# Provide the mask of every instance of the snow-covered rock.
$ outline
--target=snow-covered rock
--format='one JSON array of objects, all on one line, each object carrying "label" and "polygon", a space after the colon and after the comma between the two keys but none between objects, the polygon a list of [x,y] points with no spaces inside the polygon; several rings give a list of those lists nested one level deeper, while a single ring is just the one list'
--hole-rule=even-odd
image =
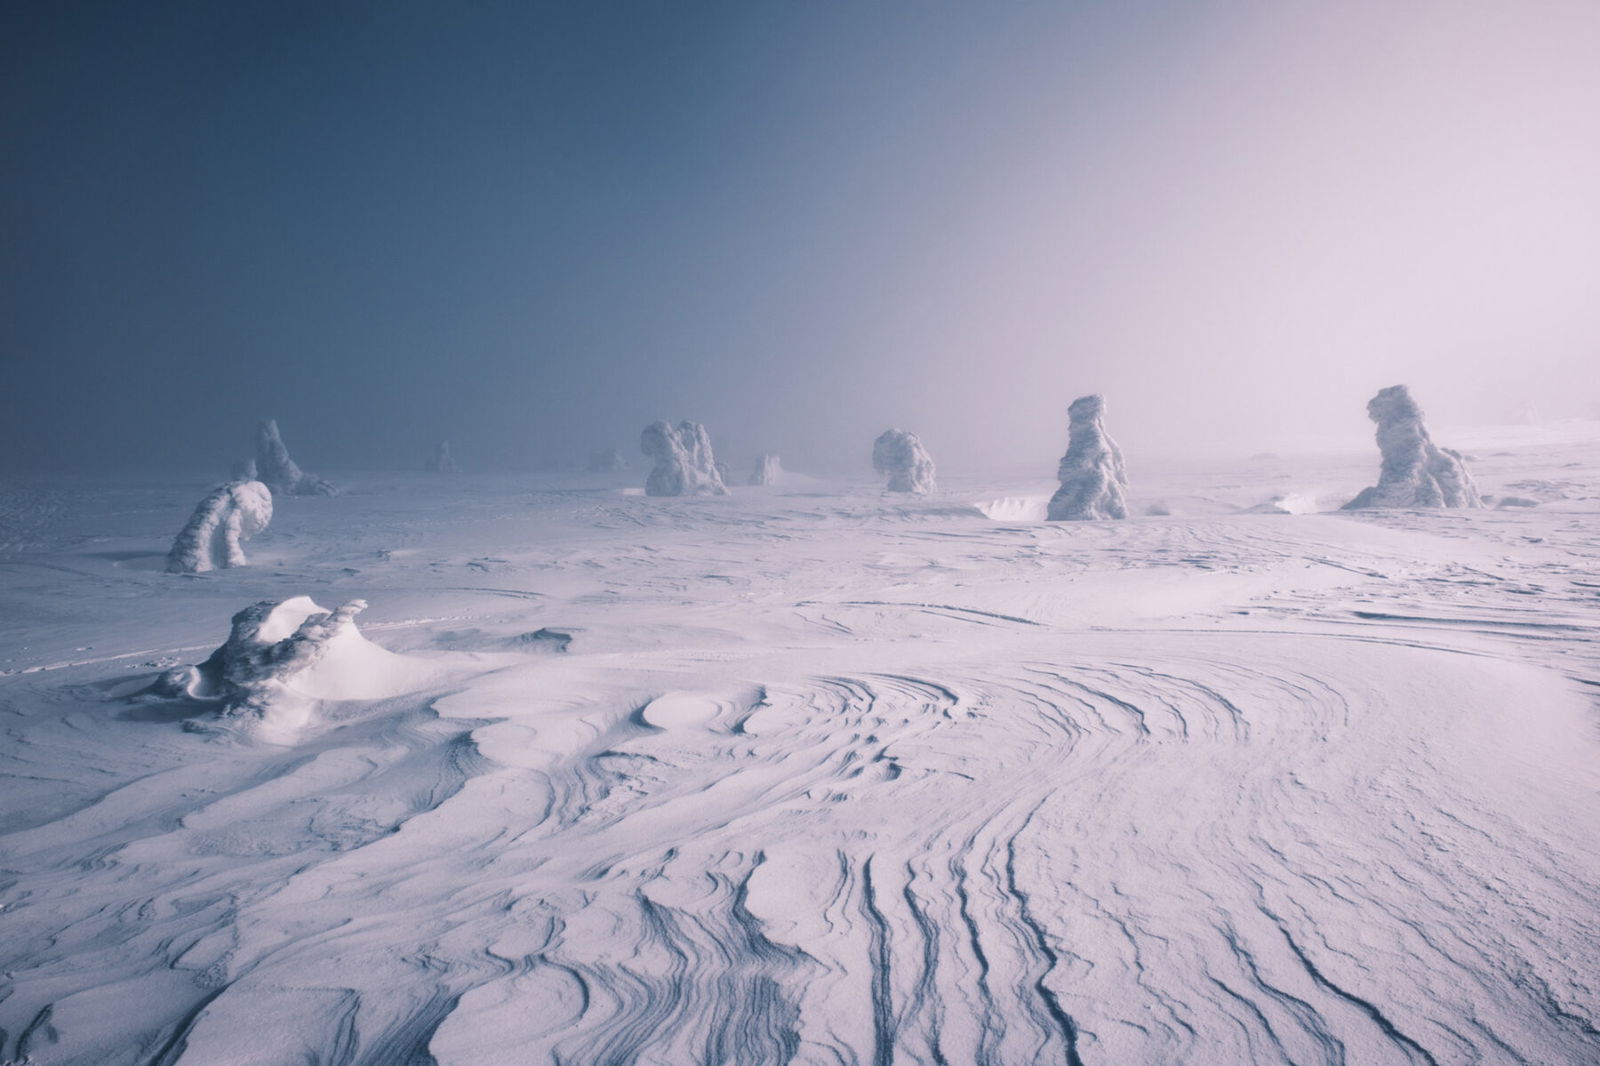
[{"label": "snow-covered rock", "polygon": [[645,428],[641,435],[641,451],[654,460],[654,467],[647,478],[646,494],[652,496],[724,495],[729,492],[717,466],[708,435],[703,425],[685,420],[675,427],[664,421],[658,421]]},{"label": "snow-covered rock", "polygon": [[263,483],[251,480],[231,482],[217,487],[200,501],[187,523],[176,537],[168,554],[166,568],[169,573],[193,573],[248,565],[241,543],[268,526],[273,510],[271,493]]},{"label": "snow-covered rock", "polygon": [[1105,402],[1098,394],[1077,398],[1069,407],[1069,441],[1067,450],[1058,467],[1059,488],[1048,503],[1047,519],[1052,522],[1127,518],[1125,494],[1127,480],[1121,451],[1106,432],[1103,423]]},{"label": "snow-covered rock", "polygon": [[925,494],[935,489],[935,465],[916,433],[897,429],[888,429],[875,440],[873,450],[873,464],[876,472],[889,478],[886,491]]},{"label": "snow-covered rock", "polygon": [[425,463],[425,468],[428,472],[437,473],[456,473],[458,468],[453,458],[448,440],[443,440],[438,443],[433,454]]},{"label": "snow-covered rock", "polygon": [[625,471],[628,463],[620,449],[611,448],[592,451],[589,457],[588,468],[591,473],[609,473]]},{"label": "snow-covered rock", "polygon": [[276,421],[268,419],[258,423],[256,434],[256,464],[259,480],[267,485],[273,493],[289,495],[336,495],[337,489],[322,478],[305,473],[290,456],[281,438]]},{"label": "snow-covered rock", "polygon": [[781,476],[782,472],[779,456],[767,452],[757,458],[753,471],[747,483],[752,486],[768,486],[775,485]]},{"label": "snow-covered rock", "polygon": [[1381,389],[1367,404],[1368,415],[1376,425],[1376,438],[1382,459],[1378,484],[1368,488],[1344,505],[1344,509],[1391,508],[1481,508],[1483,501],[1460,453],[1434,444],[1423,422],[1421,411],[1404,384]]},{"label": "snow-covered rock", "polygon": [[376,699],[408,690],[433,670],[372,644],[362,636],[352,620],[368,605],[357,598],[329,612],[304,595],[285,600],[259,602],[233,615],[229,639],[198,666],[179,666],[161,675],[154,690],[167,696],[184,696],[217,704],[222,720],[235,722],[248,734],[268,741],[287,742],[311,719],[317,703],[324,700]]}]

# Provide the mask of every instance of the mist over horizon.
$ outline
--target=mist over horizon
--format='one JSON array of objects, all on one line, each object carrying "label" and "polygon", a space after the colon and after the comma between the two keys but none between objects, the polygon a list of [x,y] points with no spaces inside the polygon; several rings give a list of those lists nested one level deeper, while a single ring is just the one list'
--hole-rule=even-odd
[{"label": "mist over horizon", "polygon": [[1006,6],[653,4],[505,5],[20,4],[0,22],[0,358],[0,471],[227,469],[270,417],[308,468],[413,469],[445,437],[466,469],[515,469],[580,463],[590,450],[617,446],[637,468],[639,429],[657,419],[701,421],[734,471],[768,450],[799,472],[865,468],[874,436],[892,425],[918,432],[940,464],[959,471],[1036,462],[1046,478],[1065,445],[1067,403],[1091,391],[1108,397],[1108,425],[1130,455],[1289,450],[1312,439],[1370,440],[1363,405],[1380,386],[1408,383],[1436,427],[1600,416],[1600,63],[1600,5],[1553,0],[1525,5],[1018,4]]}]

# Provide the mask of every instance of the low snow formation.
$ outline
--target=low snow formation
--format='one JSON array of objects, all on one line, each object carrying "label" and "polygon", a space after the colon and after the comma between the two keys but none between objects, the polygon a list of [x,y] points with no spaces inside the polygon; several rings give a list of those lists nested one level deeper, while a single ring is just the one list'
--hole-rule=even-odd
[{"label": "low snow formation", "polygon": [[458,469],[452,455],[449,440],[441,440],[437,446],[432,456],[427,460],[425,467],[428,472],[437,473],[455,473]]},{"label": "low snow formation", "polygon": [[376,699],[406,690],[418,671],[412,662],[367,642],[352,621],[368,604],[355,599],[329,612],[304,595],[285,600],[259,602],[233,615],[230,638],[199,666],[180,666],[164,673],[154,687],[160,694],[217,702],[223,720],[237,720],[249,734],[268,741],[286,742],[309,721],[318,700]]},{"label": "low snow formation", "polygon": [[875,440],[873,450],[873,465],[878,474],[888,476],[887,491],[926,494],[935,489],[935,467],[933,461],[915,433],[898,429],[889,429]]},{"label": "low snow formation", "polygon": [[256,436],[256,464],[259,480],[267,485],[273,493],[289,495],[334,495],[338,490],[324,479],[303,472],[290,456],[282,440],[275,419],[258,422]]},{"label": "low snow formation", "polygon": [[1103,425],[1104,401],[1100,395],[1088,395],[1074,400],[1069,408],[1069,445],[1058,467],[1059,488],[1049,502],[1047,516],[1049,521],[1071,521],[1127,518],[1125,493],[1127,482],[1122,455],[1119,448],[1106,432]]},{"label": "low snow formation", "polygon": [[702,424],[685,421],[674,427],[663,420],[645,427],[641,436],[641,451],[654,460],[654,467],[647,478],[646,494],[651,496],[726,495],[728,491],[716,464],[708,434]]},{"label": "low snow formation", "polygon": [[758,457],[747,484],[754,486],[771,486],[777,483],[782,473],[779,457],[775,454],[767,453]]},{"label": "low snow formation", "polygon": [[200,501],[187,523],[175,539],[168,555],[166,568],[169,573],[194,573],[248,565],[241,543],[265,529],[271,520],[273,509],[271,493],[260,481],[235,481],[217,487]]},{"label": "low snow formation", "polygon": [[589,471],[593,473],[605,473],[620,472],[627,469],[627,463],[622,452],[616,448],[602,449],[590,452],[588,465]]},{"label": "low snow formation", "polygon": [[1435,445],[1424,425],[1421,411],[1404,384],[1381,389],[1367,404],[1368,415],[1377,426],[1376,437],[1382,459],[1378,484],[1368,488],[1343,506],[1345,510],[1375,508],[1481,508],[1482,500],[1459,452]]}]

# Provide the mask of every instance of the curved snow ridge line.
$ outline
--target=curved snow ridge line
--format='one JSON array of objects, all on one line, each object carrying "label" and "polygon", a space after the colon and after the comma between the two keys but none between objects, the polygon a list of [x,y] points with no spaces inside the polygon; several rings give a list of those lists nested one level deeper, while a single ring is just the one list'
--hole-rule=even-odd
[{"label": "curved snow ridge line", "polygon": [[962,615],[968,615],[1039,627],[1047,627],[1045,623],[1023,617],[946,604],[866,600],[846,600],[826,602],[807,600],[796,602],[795,607],[864,606],[903,607],[950,612]]}]

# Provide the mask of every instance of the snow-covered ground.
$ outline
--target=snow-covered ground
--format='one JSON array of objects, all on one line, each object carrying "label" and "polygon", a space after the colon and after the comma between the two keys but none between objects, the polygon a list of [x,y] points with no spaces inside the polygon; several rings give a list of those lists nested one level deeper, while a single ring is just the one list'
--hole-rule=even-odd
[{"label": "snow-covered ground", "polygon": [[[714,498],[648,499],[627,476],[339,476],[343,496],[281,499],[246,568],[179,577],[161,572],[168,545],[206,485],[192,482],[0,485],[0,1063],[840,1064],[1594,1064],[1600,1053],[1600,426],[1440,436],[1466,452],[1484,493],[1534,504],[1479,511],[1324,513],[1373,481],[1376,452],[1318,459],[1264,456],[1223,469],[1130,467],[1130,521],[1043,524],[1053,457],[1030,479],[943,480],[931,498],[885,497],[877,483],[800,480]],[[328,609],[362,598],[361,635],[394,655],[327,653],[329,677],[307,725],[277,744],[214,725],[208,704],[144,692],[164,669],[205,659],[243,606],[305,595]]]}]

